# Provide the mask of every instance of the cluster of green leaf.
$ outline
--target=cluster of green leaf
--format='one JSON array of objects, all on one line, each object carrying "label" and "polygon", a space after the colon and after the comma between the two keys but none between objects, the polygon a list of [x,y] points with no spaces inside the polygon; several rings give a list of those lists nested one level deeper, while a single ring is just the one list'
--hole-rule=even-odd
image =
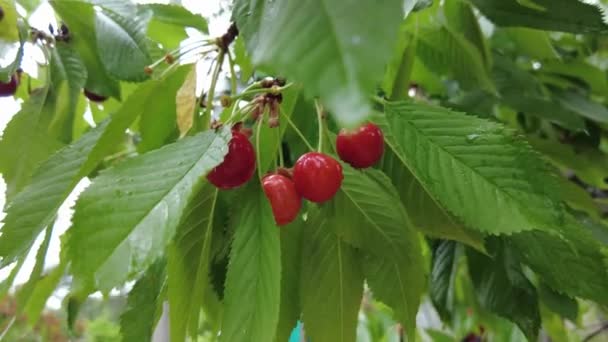
[{"label": "cluster of green leaf", "polygon": [[[17,292],[18,308],[33,324],[63,276],[71,275],[70,322],[87,295],[135,282],[120,321],[123,341],[148,341],[167,301],[172,342],[197,337],[203,322],[224,341],[285,341],[299,319],[313,342],[356,341],[359,310],[368,288],[402,326],[409,340],[416,339],[416,318],[423,296],[428,295],[440,316],[460,339],[473,325],[461,325],[468,306],[476,309],[491,334],[534,340],[542,327],[554,335],[566,319],[576,321],[579,300],[608,305],[608,233],[604,214],[608,184],[608,112],[606,108],[608,44],[602,7],[575,0],[554,0],[346,1],[309,0],[260,1],[234,0],[232,15],[239,37],[204,40],[194,48],[213,47],[204,55],[216,59],[206,93],[196,96],[196,65],[183,63],[178,47],[190,27],[206,34],[206,20],[177,5],[138,5],[122,0],[50,0],[55,16],[70,29],[67,38],[22,35],[14,0],[0,2],[7,15],[0,22],[1,44],[33,44],[46,58],[38,68],[38,79],[26,74],[16,97],[24,101],[0,139],[0,172],[7,184],[7,204],[0,234],[0,267],[16,266],[1,290],[6,293],[38,237],[44,235],[29,282]],[[384,131],[385,151],[382,161],[372,169],[356,170],[343,163],[344,183],[332,201],[319,205],[306,204],[299,219],[278,229],[257,177],[239,189],[221,192],[203,177],[221,163],[228,151],[231,120],[247,111],[240,104],[260,92],[258,78],[268,75],[285,76],[291,83],[281,90],[280,127],[272,129],[243,115],[246,126],[253,128],[260,176],[280,165],[290,166],[315,141],[326,141],[324,152],[334,154],[332,139],[340,127],[352,127],[370,119]],[[43,271],[57,210],[84,177],[92,183],[77,199],[70,229],[62,236],[61,264]],[[229,69],[230,88],[222,98],[223,110],[214,110],[214,94],[221,67]],[[315,119],[314,97],[329,111],[327,126]],[[85,100],[83,90],[111,99],[100,104]],[[18,52],[13,63],[1,72],[9,75],[23,58]],[[228,125],[209,130],[212,118]],[[520,330],[504,329],[506,320],[513,322]],[[31,0],[18,3],[31,13]],[[83,119],[86,111],[95,123]]]}]

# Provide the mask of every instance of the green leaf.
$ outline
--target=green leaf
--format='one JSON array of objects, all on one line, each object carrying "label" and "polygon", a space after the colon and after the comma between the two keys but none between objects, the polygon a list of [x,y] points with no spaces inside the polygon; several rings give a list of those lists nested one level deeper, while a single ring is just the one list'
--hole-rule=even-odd
[{"label": "green leaf", "polygon": [[558,314],[562,317],[568,319],[573,322],[576,322],[577,320],[579,310],[577,301],[575,299],[563,294],[557,292],[549,287],[542,282],[538,288],[539,296],[542,302],[552,311]]},{"label": "green leaf", "polygon": [[108,290],[126,280],[129,276],[143,271],[160,255],[172,237],[189,200],[202,184],[203,176],[220,163],[227,152],[227,144],[230,138],[229,129],[223,129],[219,132],[208,131],[195,136],[186,138],[157,150],[128,160],[100,174],[89,188],[82,193],[75,207],[69,245],[69,254],[72,261],[75,276],[96,281],[100,289]]},{"label": "green leaf", "polygon": [[483,308],[506,318],[517,324],[531,342],[536,340],[540,326],[540,316],[536,291],[533,285],[525,276],[517,258],[512,250],[497,240],[492,240],[488,249],[496,254],[491,258],[468,248],[467,255],[470,276],[474,285],[479,303]]},{"label": "green leaf", "polygon": [[60,1],[54,0],[49,2],[53,8],[70,29],[70,43],[78,52],[87,70],[87,80],[85,86],[86,89],[96,94],[120,98],[120,86],[118,82],[111,78],[105,68],[99,55],[96,39],[96,31],[94,23],[95,10],[91,4],[80,1]]},{"label": "green leaf", "polygon": [[73,124],[77,106],[80,98],[82,89],[85,85],[87,77],[87,71],[77,52],[71,46],[64,42],[58,42],[55,49],[52,51],[51,66],[51,81],[55,89],[59,88],[59,94],[56,94],[57,99],[55,109],[55,114],[50,124],[49,130],[61,138],[63,142],[68,143],[72,141]]},{"label": "green leaf", "polygon": [[579,93],[572,91],[554,91],[554,99],[564,107],[583,117],[590,119],[603,124],[608,124],[608,110],[605,106],[586,97]]},{"label": "green leaf", "polygon": [[334,215],[341,220],[341,224],[334,226],[340,237],[356,247],[364,250],[367,254],[363,261],[363,272],[376,298],[393,308],[397,319],[403,323],[408,334],[415,332],[415,318],[420,302],[420,298],[426,287],[426,274],[418,237],[409,218],[404,210],[398,195],[389,178],[379,170],[357,171],[344,163],[343,168],[344,178],[340,191],[332,201]]},{"label": "green leaf", "polygon": [[177,229],[174,241],[168,248],[168,272],[169,278],[168,287],[169,311],[171,335],[171,341],[184,341],[188,331],[198,331],[199,315],[203,302],[204,293],[210,285],[209,275],[211,260],[211,248],[214,222],[213,217],[215,211],[218,194],[218,189],[209,184],[205,184],[203,188],[193,197],[185,211],[181,222]]},{"label": "green leaf", "polygon": [[47,97],[47,89],[40,89],[34,91],[29,98],[22,106],[21,110],[15,115],[6,127],[0,141],[0,172],[7,184],[7,203],[30,182],[32,175],[37,166],[62,145],[48,133],[44,118],[48,117],[49,108],[45,104]]},{"label": "green leaf", "polygon": [[280,303],[281,254],[278,228],[275,225],[270,206],[258,182],[252,181],[238,196],[240,204],[238,210],[233,211],[234,219],[235,233],[230,255],[230,261],[225,285],[224,302],[225,308],[222,320],[221,340],[233,342],[238,341],[272,341],[275,336],[279,315]]},{"label": "green leaf", "polygon": [[195,28],[203,33],[208,33],[208,29],[207,22],[203,16],[194,14],[192,13],[182,6],[166,4],[147,4],[140,7],[142,8],[151,10],[153,14],[154,19],[164,23],[178,26]]},{"label": "green leaf", "polygon": [[241,82],[246,82],[252,77],[254,70],[250,57],[247,52],[243,39],[240,35],[234,42],[234,58],[235,62],[240,68],[240,78]]},{"label": "green leaf", "polygon": [[139,126],[141,135],[141,142],[137,145],[138,152],[143,153],[163,146],[176,131],[177,125],[177,92],[182,85],[187,74],[190,70],[190,66],[181,66],[177,70],[166,77],[163,81],[158,83],[156,87],[155,92],[161,96],[150,97],[146,103],[139,122]]},{"label": "green leaf", "polygon": [[498,124],[438,107],[405,103],[387,103],[386,112],[391,134],[396,142],[396,153],[431,196],[449,212],[470,228],[492,234],[511,233],[520,231],[552,227],[563,223],[563,215],[554,186],[555,182],[547,167],[525,142],[521,141],[515,133]]},{"label": "green leaf", "polygon": [[0,22],[0,43],[9,42],[15,42],[19,40],[19,31],[17,25],[17,21],[18,15],[15,4],[15,0],[0,0],[0,6],[3,11],[3,16]]},{"label": "green leaf", "polygon": [[[305,91],[310,96],[319,96],[341,126],[354,126],[364,120],[369,114],[370,108],[368,95],[382,76],[382,72],[396,41],[398,28],[403,16],[403,2],[398,0],[385,1],[382,5],[370,0],[360,1],[350,0],[341,2],[322,0],[305,1],[293,0],[272,2],[240,0],[235,3],[233,15],[244,38],[254,65],[268,67],[277,73],[302,83]],[[348,17],[343,14],[348,11]]]},{"label": "green leaf", "polygon": [[394,49],[393,55],[388,64],[385,72],[382,87],[386,93],[386,96],[395,100],[400,99],[404,99],[408,97],[407,93],[410,87],[409,83],[412,70],[414,65],[416,49],[416,33],[412,34],[409,31],[409,27],[404,22],[401,26],[397,43]]},{"label": "green leaf", "polygon": [[608,32],[608,28],[603,19],[603,15],[598,5],[587,4],[582,1],[562,0],[534,0],[535,7],[531,7],[522,5],[520,0],[471,0],[474,5],[487,17],[499,26],[520,26],[540,29],[550,31],[559,31],[577,33],[602,32]]},{"label": "green leaf", "polygon": [[482,32],[477,18],[469,2],[464,0],[453,0],[445,3],[443,8],[447,21],[449,27],[453,30],[462,34],[462,36],[474,45],[481,55],[486,68],[491,65],[491,55],[485,39]]},{"label": "green leaf", "polygon": [[300,296],[300,269],[302,257],[302,252],[303,242],[302,238],[306,223],[300,219],[287,226],[281,228],[280,232],[281,254],[281,280],[279,321],[277,327],[276,342],[288,341],[293,329],[296,325],[301,313]]},{"label": "green leaf", "polygon": [[428,25],[419,29],[417,37],[417,55],[427,68],[436,73],[443,74],[448,74],[452,76],[461,83],[464,88],[475,88],[480,87],[492,93],[496,92],[495,88],[484,66],[484,62],[481,52],[470,42],[458,32],[451,29],[446,26]]},{"label": "green leaf", "polygon": [[582,60],[573,60],[568,62],[556,61],[546,61],[542,63],[542,66],[539,72],[551,75],[555,75],[567,78],[574,78],[582,81],[587,84],[593,93],[602,96],[608,93],[608,81],[605,76],[603,70]]},{"label": "green leaf", "polygon": [[526,55],[529,57],[543,61],[553,59],[560,59],[559,55],[552,45],[550,38],[548,33],[543,31],[521,27],[513,27],[511,28],[506,28],[505,31],[514,42],[518,49],[518,53]]},{"label": "green leaf", "polygon": [[[65,147],[53,155],[37,168],[30,184],[17,196],[8,205],[0,239],[0,256],[2,256],[2,265],[8,264],[27,251],[41,231],[47,226],[51,224],[57,210],[80,180],[89,174],[114,146],[119,139],[123,136],[124,132],[141,112],[149,95],[154,88],[155,83],[149,83],[139,88],[112,117],[110,121],[100,125],[72,144]],[[25,128],[23,132],[31,132]]]},{"label": "green leaf", "polygon": [[385,135],[386,147],[381,163],[382,170],[387,174],[398,191],[402,203],[415,228],[430,237],[460,241],[469,245],[479,250],[484,250],[483,243],[483,236],[476,232],[466,228],[447,212],[429,195],[421,184],[407,168],[407,164],[396,155],[395,151],[397,147],[393,137],[389,135],[390,130],[387,126],[386,120],[382,117],[376,121],[383,129]]},{"label": "green leaf", "polygon": [[444,322],[449,322],[454,309],[455,301],[455,284],[458,267],[460,249],[455,241],[440,240],[433,246],[432,255],[432,263],[430,285],[429,293],[431,301]]},{"label": "green leaf", "polygon": [[510,237],[511,242],[520,255],[520,259],[539,275],[547,285],[559,292],[567,294],[572,297],[581,297],[593,300],[604,305],[608,303],[608,294],[605,290],[608,286],[608,272],[606,266],[606,254],[602,250],[596,237],[572,216],[567,216],[564,224],[555,227],[556,232],[552,234],[547,232],[535,231],[518,233]]},{"label": "green leaf", "polygon": [[151,58],[148,51],[146,34],[147,20],[141,17],[128,18],[109,11],[95,11],[95,31],[97,42],[99,56],[107,71],[113,76],[122,80],[138,82],[148,78],[144,71],[144,67],[151,63]]},{"label": "green leaf", "polygon": [[149,268],[137,282],[129,293],[125,310],[120,317],[120,328],[122,341],[151,341],[155,326],[159,318],[158,312],[163,302],[162,291],[166,284],[166,274],[165,263],[161,261],[157,261],[149,267]]},{"label": "green leaf", "polygon": [[363,291],[363,275],[361,271],[360,260],[352,247],[343,242],[334,234],[334,230],[343,223],[343,216],[339,216],[326,209],[318,213],[316,217],[310,218],[302,239],[307,242],[303,245],[300,281],[300,298],[303,314],[303,321],[306,328],[306,334],[313,342],[338,342],[355,341],[358,314]]}]

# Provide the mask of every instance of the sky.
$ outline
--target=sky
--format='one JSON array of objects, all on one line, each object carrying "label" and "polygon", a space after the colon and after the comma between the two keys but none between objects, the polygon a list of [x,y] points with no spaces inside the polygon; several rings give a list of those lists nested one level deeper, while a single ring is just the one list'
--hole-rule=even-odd
[{"label": "sky", "polygon": [[[72,208],[79,194],[91,183],[86,177],[78,184],[59,210],[57,219],[55,223],[45,264],[45,271],[59,264],[60,237],[71,225]],[[208,19],[210,36],[220,36],[229,25],[229,15],[213,16],[211,15],[219,12],[221,1],[182,0],[181,3],[193,13],[202,14]],[[31,26],[41,29],[46,29],[51,24],[57,28],[57,23],[54,17],[52,9],[48,3],[44,3],[31,14],[29,21]],[[20,109],[22,100],[16,100],[11,97],[0,97],[0,136],[11,119]],[[43,236],[39,236],[15,281],[15,286],[27,282],[30,273],[34,265],[37,248],[43,240]],[[30,48],[25,50],[25,56],[22,66],[25,71],[35,76],[36,66],[36,60],[40,61],[40,54],[34,49]],[[47,305],[51,308],[60,308],[63,297],[67,294],[67,290],[59,290],[48,300]],[[208,65],[201,63],[197,66],[199,77],[197,88],[201,88],[208,85],[208,80],[199,76],[207,73]],[[0,210],[5,207],[5,197],[6,185],[0,174]],[[0,270],[0,281],[6,279],[14,267],[12,265]],[[189,39],[196,39],[202,37],[197,31],[188,29]],[[169,1],[134,0],[139,3],[171,3]],[[2,221],[6,213],[0,211],[0,228],[2,227]]]}]

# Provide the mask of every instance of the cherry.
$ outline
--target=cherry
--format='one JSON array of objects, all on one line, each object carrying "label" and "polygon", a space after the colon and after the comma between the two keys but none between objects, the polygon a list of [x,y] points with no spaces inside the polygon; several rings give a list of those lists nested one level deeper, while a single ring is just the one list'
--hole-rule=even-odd
[{"label": "cherry", "polygon": [[86,89],[84,89],[84,94],[90,101],[95,102],[103,102],[107,100],[108,98],[107,96],[99,95],[90,91]]},{"label": "cherry", "polygon": [[19,84],[19,79],[17,74],[13,74],[8,82],[4,83],[5,82],[0,82],[0,97],[5,97],[14,95],[16,91]]},{"label": "cherry", "polygon": [[334,159],[327,155],[315,152],[310,152],[301,156],[296,162],[293,173],[293,179],[296,189],[301,196],[313,202],[320,203],[324,202],[332,198],[336,193],[340,187],[343,179],[342,166]]},{"label": "cherry", "polygon": [[233,130],[231,139],[229,143],[229,150],[222,163],[213,169],[206,177],[212,184],[221,189],[231,189],[242,185],[252,178],[254,173],[256,164],[256,159],[254,149],[247,136],[239,131]]},{"label": "cherry", "polygon": [[384,151],[384,139],[383,134],[380,128],[372,123],[368,123],[353,131],[342,129],[339,133],[336,142],[336,146],[338,154],[342,160],[348,163],[355,168],[366,168],[371,166],[380,160]]},{"label": "cherry", "polygon": [[298,215],[301,205],[301,197],[297,192],[294,182],[289,178],[281,174],[271,174],[264,177],[262,181],[263,190],[271,205],[274,218],[277,225],[282,226],[291,223]]}]

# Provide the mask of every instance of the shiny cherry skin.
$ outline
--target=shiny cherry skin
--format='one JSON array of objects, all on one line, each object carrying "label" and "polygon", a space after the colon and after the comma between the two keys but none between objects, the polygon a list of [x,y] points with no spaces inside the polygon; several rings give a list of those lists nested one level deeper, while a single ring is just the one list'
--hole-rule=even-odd
[{"label": "shiny cherry skin", "polygon": [[254,173],[256,165],[256,158],[253,146],[246,135],[238,131],[232,131],[232,137],[229,143],[229,150],[222,163],[213,169],[207,176],[210,183],[221,189],[232,189],[241,186],[251,179]]},{"label": "shiny cherry skin", "polygon": [[106,96],[99,95],[90,91],[86,89],[84,89],[84,94],[90,101],[95,102],[103,102],[107,100],[109,98]]},{"label": "shiny cherry skin", "polygon": [[341,159],[356,168],[366,168],[372,166],[380,160],[384,151],[384,137],[380,128],[372,123],[368,123],[353,131],[342,129],[337,136],[336,144],[337,152]]},{"label": "shiny cherry skin", "polygon": [[342,167],[339,162],[327,155],[315,152],[310,152],[301,156],[297,161],[294,167],[293,174],[293,179],[296,189],[301,196],[310,201],[318,203],[326,202],[332,198],[340,188],[343,178]]},{"label": "shiny cherry skin", "polygon": [[271,174],[266,176],[262,180],[262,185],[264,192],[270,203],[275,221],[278,226],[286,225],[292,222],[297,217],[301,207],[301,196],[297,193],[294,182],[289,178],[280,174]]},{"label": "shiny cherry skin", "polygon": [[15,75],[12,75],[10,80],[6,83],[0,82],[0,97],[6,97],[14,95],[16,91],[19,84],[19,79],[17,74],[13,74]]}]

